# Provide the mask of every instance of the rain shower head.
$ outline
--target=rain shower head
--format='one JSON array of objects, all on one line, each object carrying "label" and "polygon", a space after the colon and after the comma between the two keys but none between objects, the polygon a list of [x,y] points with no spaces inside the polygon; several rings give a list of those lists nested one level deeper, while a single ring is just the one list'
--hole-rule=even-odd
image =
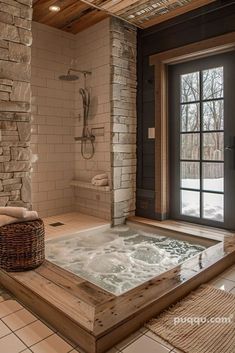
[{"label": "rain shower head", "polygon": [[69,72],[65,75],[63,75],[59,76],[59,79],[63,81],[75,81],[79,79],[79,76],[78,76],[74,74],[70,74],[70,72]]},{"label": "rain shower head", "polygon": [[84,71],[71,68],[70,68],[67,73],[68,74],[59,76],[59,79],[65,81],[75,81],[79,79],[79,76],[75,74],[71,74],[71,71],[79,72],[79,73],[83,74],[85,79],[86,79],[87,75],[89,75],[92,73],[89,71]]}]

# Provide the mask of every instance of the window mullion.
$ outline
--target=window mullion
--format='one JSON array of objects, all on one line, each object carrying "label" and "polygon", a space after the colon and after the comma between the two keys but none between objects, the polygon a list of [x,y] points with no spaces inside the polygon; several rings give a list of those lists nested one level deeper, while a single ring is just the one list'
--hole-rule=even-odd
[{"label": "window mullion", "polygon": [[200,99],[200,103],[199,101],[200,107],[200,162],[199,160],[200,166],[200,218],[203,218],[203,210],[202,187],[203,183],[202,178],[202,168],[203,150],[203,133],[202,135],[203,127],[203,73],[201,70],[199,75],[200,85],[200,93],[199,91]]}]

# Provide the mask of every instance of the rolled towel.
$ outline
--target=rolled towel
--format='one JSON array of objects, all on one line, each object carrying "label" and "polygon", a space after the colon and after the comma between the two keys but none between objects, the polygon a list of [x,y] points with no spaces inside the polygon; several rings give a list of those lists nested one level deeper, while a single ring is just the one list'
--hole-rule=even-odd
[{"label": "rolled towel", "polygon": [[26,213],[28,212],[26,208],[22,207],[9,207],[5,206],[7,207],[0,207],[0,215],[4,215],[13,217],[14,218],[24,218],[26,217]]},{"label": "rolled towel", "polygon": [[96,180],[92,182],[94,183],[91,183],[95,186],[108,186],[108,179],[104,179],[100,180]]},{"label": "rolled towel", "polygon": [[8,224],[14,223],[18,221],[18,218],[16,218],[6,215],[0,215],[0,227],[1,227]]},{"label": "rolled towel", "polygon": [[108,179],[108,175],[105,173],[101,174],[99,174],[93,177],[92,180],[92,181],[99,180]]},{"label": "rolled towel", "polygon": [[26,221],[38,219],[38,213],[35,211],[27,211],[26,214],[25,218],[22,219],[25,220],[26,220]]},{"label": "rolled towel", "polygon": [[0,215],[0,227],[4,226],[5,225],[20,222],[24,222],[38,219],[38,213],[35,211],[27,211],[26,209],[26,216],[23,218],[16,218],[11,216],[5,215]]}]

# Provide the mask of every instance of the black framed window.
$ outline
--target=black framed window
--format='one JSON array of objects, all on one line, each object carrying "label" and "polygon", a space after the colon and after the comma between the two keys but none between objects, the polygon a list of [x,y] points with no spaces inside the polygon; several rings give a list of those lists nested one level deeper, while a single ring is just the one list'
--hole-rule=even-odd
[{"label": "black framed window", "polygon": [[222,66],[212,68],[180,75],[180,159],[180,215],[224,222],[224,70]]}]

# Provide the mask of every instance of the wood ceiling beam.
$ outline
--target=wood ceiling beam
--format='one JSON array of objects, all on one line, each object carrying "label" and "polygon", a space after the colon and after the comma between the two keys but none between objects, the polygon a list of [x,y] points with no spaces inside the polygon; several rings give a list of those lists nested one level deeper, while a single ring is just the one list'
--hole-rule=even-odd
[{"label": "wood ceiling beam", "polygon": [[103,20],[108,17],[108,16],[106,12],[99,11],[95,9],[93,13],[84,15],[79,19],[75,20],[63,27],[61,29],[71,33],[76,34],[89,27]]},{"label": "wood ceiling beam", "polygon": [[[116,0],[115,2],[111,0],[65,0],[61,1],[61,11],[57,13],[50,12],[48,8],[59,0],[35,0],[34,5],[33,20],[58,28],[68,31],[71,27],[71,32],[75,34],[75,30],[81,30],[95,24],[105,18],[111,15],[123,20],[140,28],[147,28],[168,20],[172,18],[206,5],[216,1],[217,0],[192,0],[188,3],[174,8],[174,4],[179,5],[175,0],[168,0],[164,3],[159,0]],[[162,14],[157,12],[162,9]],[[86,22],[88,26],[84,26]]]},{"label": "wood ceiling beam", "polygon": [[[93,2],[89,0],[80,0],[83,2],[101,11],[106,12],[106,14],[111,15],[115,17],[125,21],[125,22],[129,22],[128,23],[133,25],[133,22],[128,20],[129,19],[125,19],[115,13],[112,12],[103,8],[102,5],[97,5]],[[134,25],[138,26],[136,27],[143,28],[141,25],[137,24]]]},{"label": "wood ceiling beam", "polygon": [[142,2],[139,0],[120,0],[115,2],[111,1],[106,1],[104,5],[100,6],[104,9],[109,11],[113,13],[116,13],[120,11],[124,10],[129,7],[132,6],[134,7],[137,3]]},{"label": "wood ceiling beam", "polygon": [[153,17],[153,18],[142,23],[142,27],[145,28],[152,27],[150,26],[156,25],[163,22],[168,20],[174,17],[181,15],[185,13],[196,9],[209,4],[216,1],[217,0],[193,0],[192,2],[188,4],[177,8],[178,9],[173,10],[166,14],[159,16]]},{"label": "wood ceiling beam", "polygon": [[[140,1],[136,2],[134,6],[131,6],[134,4],[131,4],[124,9],[123,10],[123,11],[120,10],[116,12],[119,15],[127,15],[128,13],[133,14],[139,11],[144,8],[148,7],[149,6],[151,7],[153,3],[156,3],[158,5],[157,9],[159,9],[164,8],[167,4],[168,6],[170,5],[174,3],[175,3],[176,0],[168,0],[166,5],[166,3],[159,2],[158,4],[157,0],[155,1],[147,0],[138,0]],[[145,15],[147,14],[143,14],[143,16]],[[140,16],[136,17],[139,18],[139,17]]]},{"label": "wood ceiling beam", "polygon": [[[155,16],[148,12],[142,14],[142,15],[131,18],[131,19],[127,16],[134,14],[139,11],[144,10],[144,7],[152,6],[153,1],[145,0],[121,0],[114,2],[110,0],[103,1],[95,0],[80,0],[100,10],[107,11],[109,14],[122,19],[141,28],[147,28],[151,26],[155,25],[172,18],[206,5],[217,0],[193,0],[189,3],[176,8],[177,9],[171,10],[165,14],[160,15],[156,14]],[[163,8],[168,5],[174,4],[177,0],[168,0],[166,4],[156,1],[154,2],[159,5],[158,9]]]}]

